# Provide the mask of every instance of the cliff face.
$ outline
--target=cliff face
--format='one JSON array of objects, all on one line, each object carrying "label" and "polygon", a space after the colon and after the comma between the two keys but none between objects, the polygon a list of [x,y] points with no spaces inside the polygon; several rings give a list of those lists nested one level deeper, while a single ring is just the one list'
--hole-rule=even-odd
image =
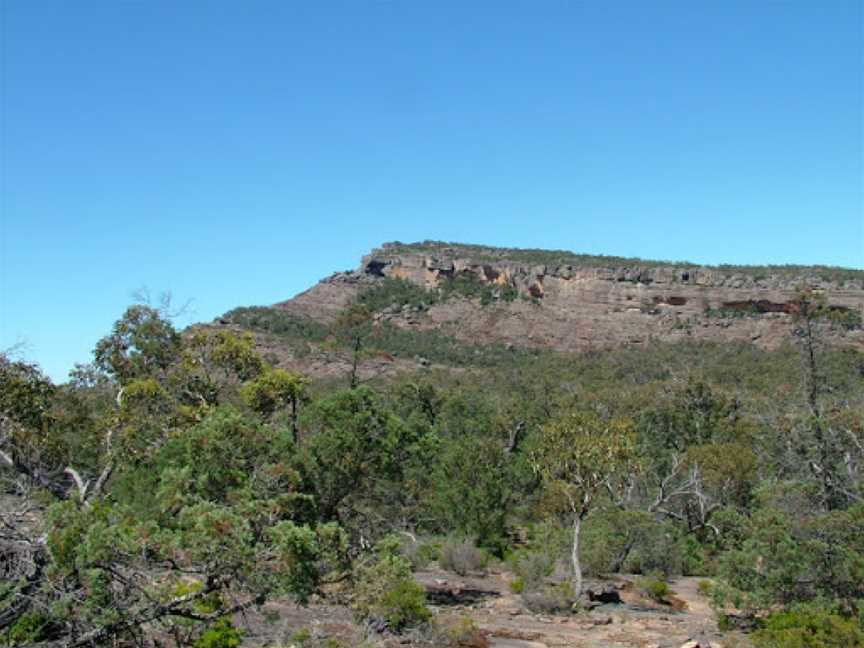
[{"label": "cliff face", "polygon": [[409,245],[393,243],[371,252],[356,271],[336,274],[278,307],[328,323],[365,288],[381,284],[385,278],[400,278],[432,291],[461,276],[488,287],[493,297],[506,292],[511,299],[493,299],[483,306],[477,299],[451,299],[419,309],[386,309],[376,316],[399,327],[438,330],[469,342],[498,342],[521,346],[540,346],[565,351],[577,351],[623,344],[644,344],[650,341],[687,338],[753,342],[769,348],[789,339],[792,301],[798,288],[804,284],[824,292],[829,305],[854,325],[836,337],[845,343],[864,348],[864,332],[856,325],[864,313],[864,271],[802,267],[705,267],[575,255],[564,252],[530,251],[429,243]]}]

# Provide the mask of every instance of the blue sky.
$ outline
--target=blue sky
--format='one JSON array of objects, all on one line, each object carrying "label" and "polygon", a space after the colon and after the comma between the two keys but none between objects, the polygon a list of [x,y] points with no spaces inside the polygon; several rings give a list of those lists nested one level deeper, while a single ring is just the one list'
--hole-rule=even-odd
[{"label": "blue sky", "polygon": [[609,1],[320,1],[4,0],[2,5],[2,202],[0,206],[0,350],[24,341],[25,355],[61,381],[75,361],[89,361],[92,348],[142,286],[194,300],[192,320],[208,320],[234,306],[272,303],[289,297],[333,271],[355,267],[363,253],[383,241],[435,239],[718,263],[817,263],[864,267],[862,188],[862,2],[849,0],[775,2]]}]

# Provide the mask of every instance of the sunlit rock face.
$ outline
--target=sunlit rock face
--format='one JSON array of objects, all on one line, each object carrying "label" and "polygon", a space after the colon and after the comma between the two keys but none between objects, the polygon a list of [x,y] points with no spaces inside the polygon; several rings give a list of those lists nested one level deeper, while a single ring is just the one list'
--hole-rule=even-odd
[{"label": "sunlit rock face", "polygon": [[[403,279],[431,291],[462,275],[497,289],[516,290],[516,300],[495,299],[483,305],[478,300],[455,298],[432,305],[421,313],[400,310],[377,315],[397,326],[439,330],[470,342],[490,342],[573,351],[682,339],[748,341],[769,349],[789,340],[795,291],[805,285],[823,292],[834,311],[860,319],[864,311],[864,272],[810,267],[790,268],[709,267],[600,257],[585,257],[564,252],[517,250],[427,242],[418,244],[389,243],[369,253],[355,271],[335,274],[278,307],[328,323],[363,290],[389,279]],[[840,331],[830,334],[838,342],[864,348],[864,332],[858,327]]]}]

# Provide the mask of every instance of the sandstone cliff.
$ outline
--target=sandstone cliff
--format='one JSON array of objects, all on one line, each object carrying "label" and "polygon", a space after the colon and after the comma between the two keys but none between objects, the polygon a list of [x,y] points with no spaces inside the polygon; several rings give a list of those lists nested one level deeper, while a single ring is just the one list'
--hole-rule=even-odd
[{"label": "sandstone cliff", "polygon": [[807,285],[823,292],[829,304],[852,324],[835,335],[838,341],[864,348],[864,333],[859,325],[864,309],[864,271],[835,268],[793,266],[767,267],[710,267],[579,255],[563,252],[506,249],[426,242],[417,244],[388,243],[364,257],[358,270],[329,276],[313,288],[276,307],[328,323],[363,290],[395,277],[432,291],[455,277],[468,277],[492,288],[492,294],[519,295],[515,300],[495,299],[482,306],[477,299],[454,299],[415,308],[385,308],[376,317],[401,328],[435,329],[464,341],[580,351],[624,344],[645,344],[652,340],[698,339],[754,342],[769,349],[790,338],[792,301],[799,286]]}]

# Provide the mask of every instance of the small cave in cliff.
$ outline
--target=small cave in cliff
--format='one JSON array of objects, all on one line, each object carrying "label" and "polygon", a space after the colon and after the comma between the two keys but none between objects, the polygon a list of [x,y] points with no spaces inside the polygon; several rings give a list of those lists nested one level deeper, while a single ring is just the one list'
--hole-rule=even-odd
[{"label": "small cave in cliff", "polygon": [[760,300],[747,300],[723,302],[722,306],[723,310],[729,311],[757,313],[759,314],[766,313],[791,313],[793,310],[793,306],[785,302],[780,303],[762,299]]},{"label": "small cave in cliff", "polygon": [[654,304],[662,304],[674,306],[683,306],[687,304],[687,298],[678,296],[655,296],[653,299]]},{"label": "small cave in cliff", "polygon": [[381,277],[385,277],[384,269],[388,264],[388,262],[376,259],[374,259],[368,262],[364,270],[366,274]]},{"label": "small cave in cliff", "polygon": [[483,265],[482,268],[483,273],[487,281],[492,282],[496,281],[500,277],[501,273],[490,265]]}]

